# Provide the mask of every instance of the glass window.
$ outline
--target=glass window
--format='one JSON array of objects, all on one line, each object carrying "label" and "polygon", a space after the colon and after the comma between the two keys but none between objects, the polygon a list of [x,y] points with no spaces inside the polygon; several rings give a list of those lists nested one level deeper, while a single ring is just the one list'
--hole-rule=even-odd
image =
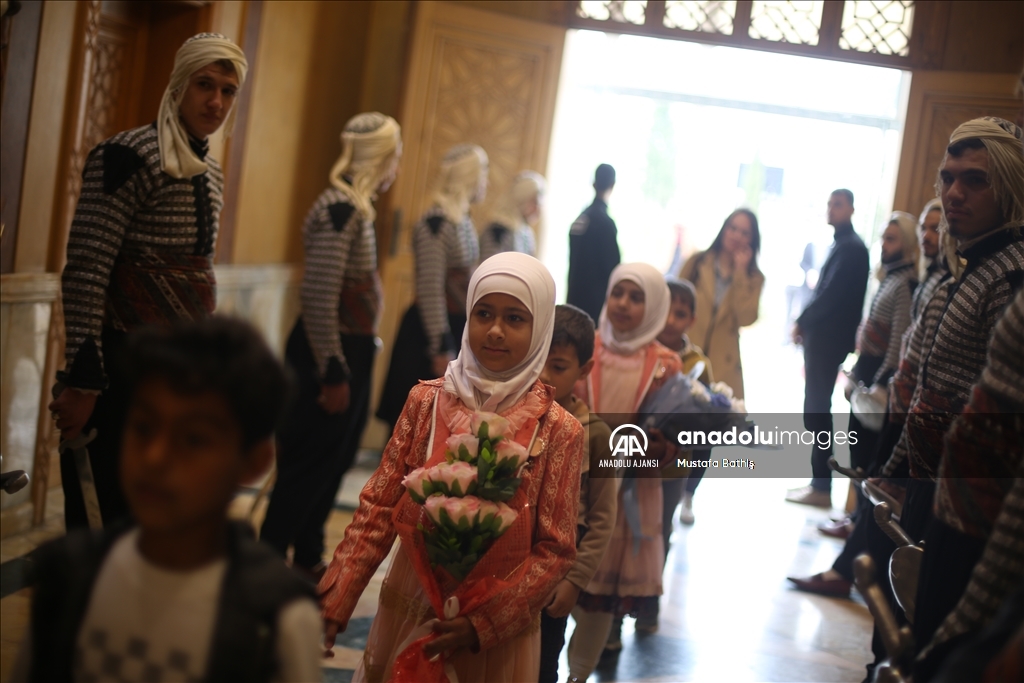
[{"label": "glass window", "polygon": [[667,0],[663,22],[665,27],[694,31],[727,35],[732,35],[736,10],[736,4],[734,0]]},{"label": "glass window", "polygon": [[877,1],[847,0],[844,5],[841,33],[839,44],[842,49],[890,55],[908,56],[914,6],[913,0]]},{"label": "glass window", "polygon": [[577,10],[577,15],[583,18],[641,25],[645,22],[647,0],[584,0],[579,3]]},{"label": "glass window", "polygon": [[755,0],[752,4],[749,34],[751,38],[780,42],[811,45],[818,45],[823,5],[823,1],[773,0],[763,1]]}]

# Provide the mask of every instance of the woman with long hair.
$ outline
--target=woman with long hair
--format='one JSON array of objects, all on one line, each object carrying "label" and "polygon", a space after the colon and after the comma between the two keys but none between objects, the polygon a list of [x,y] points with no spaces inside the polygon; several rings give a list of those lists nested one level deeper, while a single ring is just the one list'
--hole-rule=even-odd
[{"label": "woman with long hair", "polygon": [[706,250],[692,255],[685,263],[678,276],[693,283],[697,294],[696,310],[700,312],[688,334],[710,359],[716,378],[730,386],[737,398],[745,397],[739,343],[740,328],[753,324],[758,318],[759,301],[764,283],[764,277],[757,265],[757,258],[760,248],[760,232],[756,215],[748,209],[737,209],[728,216],[712,245]]}]

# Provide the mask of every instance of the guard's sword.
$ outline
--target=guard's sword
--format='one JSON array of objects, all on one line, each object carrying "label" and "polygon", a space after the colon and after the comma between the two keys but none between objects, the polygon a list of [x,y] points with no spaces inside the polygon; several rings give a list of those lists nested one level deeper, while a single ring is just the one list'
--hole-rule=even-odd
[{"label": "guard's sword", "polygon": [[58,448],[59,452],[70,451],[73,455],[81,486],[89,528],[95,530],[103,529],[103,522],[94,478],[88,451],[86,447],[97,437],[97,430],[93,428],[87,433],[82,433],[73,439],[66,440],[61,442]]}]

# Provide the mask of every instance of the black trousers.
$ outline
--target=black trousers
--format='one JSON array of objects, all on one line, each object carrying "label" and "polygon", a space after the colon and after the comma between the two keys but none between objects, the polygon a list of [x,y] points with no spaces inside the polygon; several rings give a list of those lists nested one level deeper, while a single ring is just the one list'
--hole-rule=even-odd
[{"label": "black trousers", "polygon": [[[902,511],[900,525],[909,536],[917,542],[923,540],[932,518],[932,508],[935,491],[935,482],[916,479],[908,480],[907,492]],[[896,549],[895,543],[886,535],[872,518],[867,527],[868,552],[874,561],[876,568],[878,585],[886,596],[899,624],[903,625],[907,623],[906,617],[896,601],[889,579],[888,569],[891,556]],[[870,679],[874,666],[888,656],[877,627],[873,630],[872,649],[876,661],[868,666],[868,678]]]},{"label": "black trousers", "polygon": [[[869,527],[877,526],[873,516],[873,505],[857,487],[856,491],[857,495],[857,506],[853,516],[855,524],[853,531],[846,541],[843,549],[831,568],[849,581],[853,580],[853,560],[862,553],[868,552],[868,539]],[[901,425],[889,423],[887,412],[881,433],[877,433],[866,431],[862,432],[874,443],[874,454],[868,462],[866,451],[857,453],[851,445],[851,465],[855,467],[862,466],[869,476],[876,475],[888,459],[899,438],[902,429]],[[851,432],[855,427],[855,416],[851,413]],[[861,425],[857,419],[856,428],[861,430]],[[858,437],[863,433],[858,430]]]},{"label": "black trousers", "polygon": [[[837,352],[831,349],[819,349],[805,343],[804,350],[805,390],[804,413],[804,425],[806,429],[816,433],[826,431],[831,435],[833,427],[831,399],[835,386],[839,368],[847,354]],[[827,492],[831,491],[831,471],[827,462],[833,454],[832,439],[827,439],[828,446],[822,446],[816,437],[811,456],[812,475],[811,486],[817,490]]]},{"label": "black trousers", "polygon": [[[565,632],[567,625],[568,617],[556,618],[549,616],[543,608],[541,614],[541,645],[539,683],[557,683],[558,679],[557,673],[559,656],[565,643]],[[576,545],[577,549],[586,533],[586,526],[577,525]]]},{"label": "black trousers", "polygon": [[376,348],[374,337],[341,335],[342,348],[352,374],[350,381],[350,407],[342,414],[327,414],[317,402],[321,389],[318,366],[300,317],[290,336],[286,348],[286,360],[294,373],[297,386],[296,396],[290,408],[287,421],[278,438],[277,477],[259,538],[284,555],[289,545],[294,547],[293,564],[310,569],[321,561],[324,550],[324,525],[332,508],[343,477],[354,461],[367,419],[372,369]]},{"label": "black trousers", "polygon": [[[920,652],[929,643],[941,624],[958,603],[966,588],[975,566],[983,553],[987,539],[967,535],[936,519],[932,519],[925,535],[925,550],[918,584],[913,631],[916,650]],[[914,672],[915,680],[929,680],[942,662],[943,656],[933,656],[915,666]]]},{"label": "black trousers", "polygon": [[541,615],[541,647],[539,683],[558,683],[558,660],[565,643],[565,631],[567,627],[568,616],[560,618],[551,617],[542,608]]},{"label": "black trousers", "polygon": [[[420,380],[434,379],[432,359],[427,352],[429,342],[417,304],[413,304],[403,316],[394,344],[388,370],[376,416],[390,425],[392,432],[411,390]],[[468,320],[465,314],[448,313],[450,332],[442,341],[442,351],[452,351],[457,355],[460,349],[463,331]]]},{"label": "black trousers", "polygon": [[[104,364],[110,384],[97,399],[94,410],[83,431],[87,433],[96,428],[97,436],[87,447],[104,525],[108,527],[114,522],[128,518],[130,513],[120,482],[120,460],[122,436],[128,405],[128,384],[122,365],[127,333],[104,326],[102,333]],[[65,501],[65,529],[89,528],[78,470],[71,451],[60,454],[60,468]]]}]

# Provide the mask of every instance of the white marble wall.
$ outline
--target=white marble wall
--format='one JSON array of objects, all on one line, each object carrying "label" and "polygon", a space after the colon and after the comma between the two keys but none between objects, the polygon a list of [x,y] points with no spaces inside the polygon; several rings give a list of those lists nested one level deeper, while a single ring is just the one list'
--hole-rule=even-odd
[{"label": "white marble wall", "polygon": [[[49,387],[44,387],[46,351],[51,316],[58,289],[59,277],[47,274],[4,275],[0,287],[0,389],[0,450],[3,456],[3,471],[21,469],[33,474],[33,465],[36,448],[36,435],[42,396]],[[26,503],[30,500],[31,486],[15,494],[0,496],[0,508],[7,510]]]},{"label": "white marble wall", "polygon": [[[3,276],[0,292],[0,451],[3,455],[3,471],[22,469],[33,475],[40,407],[44,393],[50,390],[45,384],[47,341],[55,302],[59,293],[59,274],[13,274]],[[282,356],[287,337],[298,314],[299,268],[282,264],[251,266],[218,266],[216,270],[218,282],[218,312],[237,315],[250,321],[264,333],[271,347]],[[24,509],[31,500],[31,486],[12,496],[4,494],[0,498],[0,509],[4,510],[5,532],[14,519],[11,515],[18,508],[18,527],[25,518]]]},{"label": "white marble wall", "polygon": [[283,357],[285,343],[299,313],[299,297],[300,269],[295,266],[283,264],[249,266],[221,265],[216,267],[217,289],[217,312],[239,316],[251,322],[262,331],[272,349]]}]

